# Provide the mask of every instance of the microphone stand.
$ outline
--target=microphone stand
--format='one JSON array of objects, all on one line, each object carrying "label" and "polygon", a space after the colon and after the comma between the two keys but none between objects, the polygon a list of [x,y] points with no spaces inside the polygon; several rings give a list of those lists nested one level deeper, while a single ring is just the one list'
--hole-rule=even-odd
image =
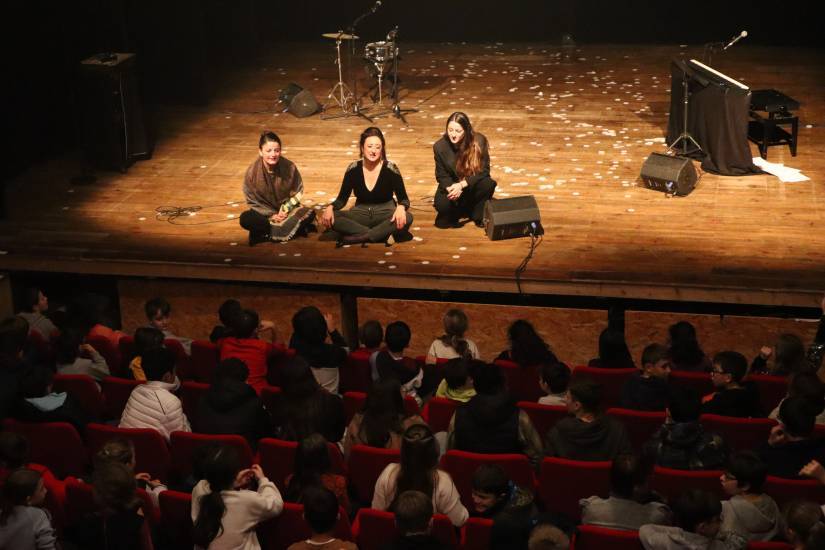
[{"label": "microphone stand", "polygon": [[[393,83],[391,95],[393,101],[390,111],[394,116],[402,121],[405,126],[409,126],[409,124],[404,116],[404,113],[412,113],[419,112],[419,110],[414,108],[402,109],[400,107],[399,102],[398,69],[399,48],[396,43],[398,27],[396,27],[391,33],[394,47],[393,64]],[[380,113],[373,116],[378,116],[385,113]]]},{"label": "microphone stand", "polygon": [[[351,40],[349,55],[350,56],[348,70],[349,74],[349,78],[353,85],[353,113],[363,118],[372,123],[373,119],[362,112],[360,106],[360,99],[357,90],[357,76],[353,76],[353,60],[355,56],[355,40]],[[364,19],[376,11],[377,8],[373,7],[368,10],[357,17],[350,25],[348,29],[349,34],[355,36],[355,30],[358,24]]]}]

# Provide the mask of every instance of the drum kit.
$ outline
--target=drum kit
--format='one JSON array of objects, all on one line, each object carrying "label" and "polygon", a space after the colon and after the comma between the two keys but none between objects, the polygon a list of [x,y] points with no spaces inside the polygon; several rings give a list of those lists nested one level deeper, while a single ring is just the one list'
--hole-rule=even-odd
[{"label": "drum kit", "polygon": [[[338,81],[328,94],[328,100],[323,109],[324,113],[340,107],[340,113],[322,115],[322,120],[350,116],[359,116],[371,121],[375,117],[391,113],[406,122],[403,116],[403,112],[417,112],[413,109],[400,109],[398,102],[397,69],[399,50],[396,39],[398,31],[396,27],[387,34],[386,40],[367,43],[364,48],[363,59],[367,66],[369,75],[378,81],[370,90],[377,88],[377,95],[373,96],[373,104],[363,110],[360,105],[360,98],[343,80],[341,45],[344,41],[349,41],[351,53],[355,51],[354,43],[360,38],[354,34],[341,31],[334,33],[323,33],[322,37],[335,40],[336,56],[335,63],[338,68]],[[387,109],[384,103],[384,81],[387,74],[392,75],[392,87],[390,96],[393,102],[392,106]],[[364,111],[372,108],[383,109],[372,113],[368,116]],[[350,78],[354,89],[357,85],[357,79]]]}]

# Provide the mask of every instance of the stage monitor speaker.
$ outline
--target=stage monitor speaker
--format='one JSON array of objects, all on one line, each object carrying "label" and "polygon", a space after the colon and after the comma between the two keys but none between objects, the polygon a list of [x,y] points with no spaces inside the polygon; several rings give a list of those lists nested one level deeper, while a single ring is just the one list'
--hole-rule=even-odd
[{"label": "stage monitor speaker", "polygon": [[540,220],[540,212],[535,199],[532,195],[501,199],[494,199],[486,201],[484,211],[484,220],[485,232],[490,240],[498,240],[528,236],[531,234],[540,235],[544,233]]},{"label": "stage monitor speaker", "polygon": [[645,161],[641,170],[641,177],[648,188],[671,194],[683,196],[687,195],[693,190],[698,179],[697,173],[692,161],[688,158],[657,153],[652,153]]},{"label": "stage monitor speaker", "polygon": [[321,110],[321,107],[315,99],[311,92],[294,83],[289,83],[281,92],[279,96],[279,101],[285,105],[285,110],[299,118],[311,116]]}]

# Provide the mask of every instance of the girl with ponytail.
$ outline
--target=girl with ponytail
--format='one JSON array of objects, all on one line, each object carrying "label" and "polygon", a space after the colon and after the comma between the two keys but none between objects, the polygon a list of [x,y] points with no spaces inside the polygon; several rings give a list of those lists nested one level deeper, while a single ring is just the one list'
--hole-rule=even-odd
[{"label": "girl with ponytail", "polygon": [[[198,547],[213,550],[235,548],[257,550],[261,548],[255,532],[258,523],[280,514],[283,507],[282,497],[276,486],[265,477],[259,465],[255,464],[248,469],[241,469],[238,454],[233,448],[222,446],[209,451],[201,467],[204,477],[193,489],[191,514],[193,523],[193,540]],[[251,489],[256,483],[257,490]]]},{"label": "girl with ponytail", "polygon": [[456,358],[479,359],[479,354],[476,344],[471,340],[463,337],[469,326],[467,315],[460,309],[450,309],[445,314],[443,320],[444,334],[433,341],[427,354],[426,362],[429,366],[436,364],[438,359],[452,359]]}]

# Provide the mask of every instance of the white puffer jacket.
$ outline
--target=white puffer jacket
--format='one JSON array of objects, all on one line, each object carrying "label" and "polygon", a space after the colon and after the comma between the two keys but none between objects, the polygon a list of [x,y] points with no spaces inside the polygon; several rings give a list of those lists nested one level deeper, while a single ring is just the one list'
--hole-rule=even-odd
[{"label": "white puffer jacket", "polygon": [[191,432],[191,427],[183,411],[181,401],[171,392],[180,385],[176,378],[176,383],[168,383],[160,381],[150,381],[136,387],[132,392],[123,412],[120,422],[119,427],[124,428],[155,428],[168,441],[172,431],[180,431]]}]

